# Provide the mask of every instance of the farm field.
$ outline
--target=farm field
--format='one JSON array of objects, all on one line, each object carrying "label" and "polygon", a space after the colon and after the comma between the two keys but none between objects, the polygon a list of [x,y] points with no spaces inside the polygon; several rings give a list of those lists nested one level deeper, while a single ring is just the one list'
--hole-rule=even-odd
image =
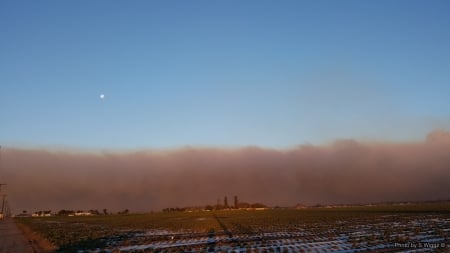
[{"label": "farm field", "polygon": [[257,211],[238,210],[220,211],[178,212],[119,215],[105,215],[82,217],[67,217],[61,216],[30,218],[15,218],[17,222],[24,224],[60,248],[57,252],[270,252],[446,252],[450,252],[450,203],[438,204],[359,207],[289,209],[276,209]]}]

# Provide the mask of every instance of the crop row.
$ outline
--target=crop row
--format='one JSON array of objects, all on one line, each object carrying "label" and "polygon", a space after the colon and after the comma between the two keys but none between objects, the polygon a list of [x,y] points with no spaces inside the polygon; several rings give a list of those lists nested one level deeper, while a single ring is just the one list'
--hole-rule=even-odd
[{"label": "crop row", "polygon": [[436,242],[448,246],[450,235],[450,213],[444,212],[408,213],[331,210],[301,210],[280,209],[276,210],[252,211],[182,212],[123,215],[111,215],[84,217],[59,217],[21,218],[16,220],[27,225],[58,246],[61,252],[78,252],[82,250],[94,253],[96,248],[112,252],[192,252],[215,251],[227,252],[233,251],[258,252],[262,251],[283,252],[300,252],[315,249],[325,252],[341,251],[345,252],[377,250],[382,253],[386,247],[392,249],[393,245],[411,242]]}]

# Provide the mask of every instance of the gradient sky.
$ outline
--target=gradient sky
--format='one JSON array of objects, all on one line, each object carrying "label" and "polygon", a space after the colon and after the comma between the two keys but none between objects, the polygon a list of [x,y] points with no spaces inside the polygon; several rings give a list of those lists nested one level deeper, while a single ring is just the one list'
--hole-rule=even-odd
[{"label": "gradient sky", "polygon": [[[450,129],[450,1],[409,1],[0,1],[0,144],[14,146],[65,146],[87,148],[169,148],[187,145],[222,146],[240,146],[253,145],[282,148],[304,143],[325,143],[342,138],[403,141],[418,140],[435,128]],[[98,98],[101,93],[105,93],[105,99]]]}]

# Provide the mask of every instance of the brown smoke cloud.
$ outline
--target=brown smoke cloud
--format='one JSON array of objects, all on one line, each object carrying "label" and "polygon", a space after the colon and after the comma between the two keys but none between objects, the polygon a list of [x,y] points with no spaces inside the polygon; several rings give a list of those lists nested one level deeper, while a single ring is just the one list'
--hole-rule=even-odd
[{"label": "brown smoke cloud", "polygon": [[8,184],[5,192],[15,212],[23,210],[98,209],[143,211],[156,210],[167,207],[215,204],[218,198],[223,198],[226,194],[231,201],[233,195],[238,195],[240,200],[250,202],[260,202],[270,205],[291,206],[296,204],[362,203],[393,201],[409,201],[450,199],[450,131],[438,130],[428,134],[426,141],[414,143],[363,143],[352,140],[338,141],[328,146],[307,145],[288,150],[278,150],[249,147],[238,149],[188,148],[165,151],[146,150],[137,152],[117,152],[85,153],[3,148],[0,175],[0,179]]}]

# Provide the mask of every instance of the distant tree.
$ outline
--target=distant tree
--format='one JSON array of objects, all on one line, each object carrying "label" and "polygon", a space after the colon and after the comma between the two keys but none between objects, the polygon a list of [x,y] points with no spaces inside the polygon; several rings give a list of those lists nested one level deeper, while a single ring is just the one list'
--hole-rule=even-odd
[{"label": "distant tree", "polygon": [[210,205],[206,205],[204,209],[204,210],[211,211],[215,208],[214,207]]},{"label": "distant tree", "polygon": [[108,214],[108,212],[106,208],[103,209],[103,214],[106,215]]},{"label": "distant tree", "polygon": [[250,208],[250,204],[245,202],[239,202],[238,204],[238,208]]},{"label": "distant tree", "polygon": [[187,210],[187,208],[182,208],[177,207],[173,208],[165,208],[161,211],[166,212],[183,212]]},{"label": "distant tree", "polygon": [[255,204],[251,204],[251,208],[266,208],[267,206],[263,204],[259,203],[253,203]]},{"label": "distant tree", "polygon": [[61,209],[63,210],[58,211],[57,215],[62,216],[66,216],[71,215],[75,213],[73,210],[67,210]]},{"label": "distant tree", "polygon": [[234,196],[234,208],[237,209],[238,209],[238,197],[236,196]]}]

